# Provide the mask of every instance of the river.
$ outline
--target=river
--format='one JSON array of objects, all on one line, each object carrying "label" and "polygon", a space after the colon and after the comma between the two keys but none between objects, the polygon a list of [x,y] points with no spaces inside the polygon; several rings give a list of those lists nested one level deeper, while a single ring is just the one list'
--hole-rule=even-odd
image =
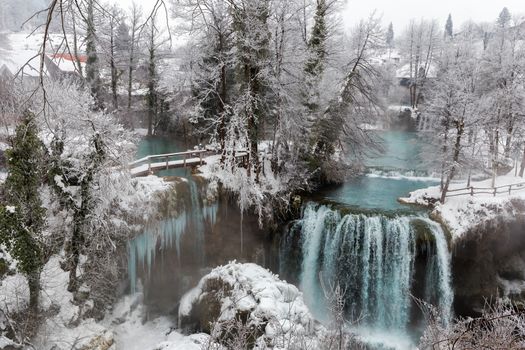
[{"label": "river", "polygon": [[[384,131],[377,134],[383,141],[383,151],[366,159],[366,174],[349,180],[342,185],[325,189],[317,193],[304,205],[300,219],[289,223],[278,238],[260,230],[255,219],[248,216],[242,218],[234,207],[228,203],[221,203],[211,208],[202,199],[202,190],[185,170],[169,171],[160,175],[175,175],[189,178],[188,186],[190,208],[162,225],[162,236],[175,237],[176,244],[157,242],[158,229],[147,231],[132,242],[130,272],[135,287],[139,279],[151,309],[158,313],[169,312],[176,308],[177,298],[212,267],[233,259],[256,262],[277,272],[285,279],[297,284],[303,291],[305,299],[315,316],[322,321],[327,321],[327,303],[323,302],[327,289],[339,284],[345,292],[345,311],[349,320],[360,320],[354,326],[356,332],[365,340],[379,349],[412,349],[424,325],[422,316],[415,304],[413,296],[436,305],[441,311],[445,322],[451,318],[453,297],[450,272],[450,255],[445,234],[439,225],[428,218],[424,210],[398,203],[397,199],[416,189],[436,184],[438,180],[430,177],[419,155],[423,143],[417,133],[394,131]],[[137,157],[184,150],[183,145],[168,138],[149,138],[140,143]],[[241,252],[238,232],[242,230],[247,248]]]}]

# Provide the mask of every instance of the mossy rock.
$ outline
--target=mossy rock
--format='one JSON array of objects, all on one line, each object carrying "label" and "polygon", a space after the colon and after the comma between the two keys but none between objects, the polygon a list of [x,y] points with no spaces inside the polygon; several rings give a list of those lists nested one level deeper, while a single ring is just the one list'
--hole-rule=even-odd
[{"label": "mossy rock", "polygon": [[417,246],[425,244],[430,244],[435,245],[435,238],[432,232],[428,226],[428,223],[423,220],[419,219],[415,219],[411,221],[411,225],[414,232]]},{"label": "mossy rock", "polygon": [[230,295],[232,288],[232,286],[219,278],[211,278],[206,280],[200,298],[193,304],[190,315],[181,317],[180,323],[183,328],[192,332],[204,332],[210,334],[212,325],[219,317],[221,313],[221,301],[223,297]]}]

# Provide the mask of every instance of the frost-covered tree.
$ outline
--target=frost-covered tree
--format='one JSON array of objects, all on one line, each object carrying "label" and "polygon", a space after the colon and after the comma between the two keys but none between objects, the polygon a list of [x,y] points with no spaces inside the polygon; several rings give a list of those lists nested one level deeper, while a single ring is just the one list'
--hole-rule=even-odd
[{"label": "frost-covered tree", "polygon": [[38,304],[40,289],[40,275],[44,260],[44,248],[42,232],[45,222],[45,213],[40,196],[40,188],[43,178],[43,164],[44,152],[43,145],[38,136],[38,131],[34,116],[31,112],[26,111],[11,140],[11,148],[6,151],[8,174],[3,189],[4,200],[0,208],[0,245],[5,247],[10,254],[17,262],[17,269],[27,277],[29,289],[29,308],[34,313],[38,312]]},{"label": "frost-covered tree", "polygon": [[452,39],[454,34],[453,33],[453,23],[451,14],[449,14],[445,25],[445,29],[444,33],[445,39]]},{"label": "frost-covered tree", "polygon": [[268,26],[268,21],[270,8],[268,0],[244,1],[245,0],[235,1],[230,1],[232,16],[232,24],[235,48],[234,62],[236,71],[236,80],[238,92],[238,96],[232,105],[232,119],[235,119],[234,125],[243,129],[236,131],[244,134],[241,138],[242,145],[248,151],[249,155],[247,163],[248,177],[253,173],[257,182],[258,181],[261,169],[258,147],[260,128],[270,109],[267,98],[269,91],[269,46],[270,34]]},{"label": "frost-covered tree", "polygon": [[[51,201],[57,216],[53,222],[61,222],[66,224],[51,228],[62,237],[57,242],[63,242],[64,256],[65,260],[63,266],[69,273],[68,290],[76,292],[85,285],[94,295],[108,293],[107,288],[112,288],[108,274],[117,274],[118,259],[110,257],[121,243],[126,230],[113,230],[110,217],[118,212],[118,201],[119,191],[125,193],[130,183],[129,175],[121,170],[122,164],[126,164],[134,149],[129,133],[116,121],[113,115],[91,110],[93,99],[88,92],[74,83],[47,83],[47,98],[51,107],[46,112],[46,120],[39,119],[39,123],[45,127],[39,132],[49,155],[47,163],[47,182],[52,190]],[[35,108],[42,108],[40,99],[35,99]],[[100,300],[94,298],[98,308]],[[85,257],[83,262],[81,256]]]},{"label": "frost-covered tree", "polygon": [[394,32],[393,23],[391,22],[388,27],[386,35],[386,43],[388,47],[391,50],[393,48],[394,44]]},{"label": "frost-covered tree", "polygon": [[471,37],[467,35],[457,39],[457,44],[449,46],[440,59],[438,76],[431,84],[428,89],[428,99],[424,112],[434,120],[433,125],[436,132],[435,141],[441,150],[440,160],[441,164],[441,202],[444,203],[451,182],[461,171],[465,171],[472,162],[472,154],[466,150],[470,147],[478,147],[475,143],[478,134],[481,130],[476,127],[480,124],[481,109],[478,98],[482,93],[481,66]]},{"label": "frost-covered tree", "polygon": [[318,116],[316,115],[320,107],[319,95],[320,81],[323,77],[328,54],[327,49],[328,31],[327,22],[328,1],[324,0],[317,0],[315,9],[314,24],[307,45],[307,56],[304,69],[305,75],[305,105],[309,113],[310,123],[314,123]]},{"label": "frost-covered tree", "polygon": [[507,20],[501,18],[506,16],[503,10],[492,38],[483,54],[483,73],[485,94],[486,118],[485,126],[488,137],[490,155],[488,164],[492,169],[494,185],[500,167],[510,163],[509,159],[513,146],[513,139],[519,129],[524,102],[523,73],[522,67],[525,62],[525,52],[522,44],[524,32],[520,27],[509,28]]},{"label": "frost-covered tree", "polygon": [[497,25],[502,28],[505,28],[509,26],[512,19],[510,12],[507,7],[504,7],[500,13],[497,20]]},{"label": "frost-covered tree", "polygon": [[102,86],[100,78],[100,73],[99,60],[97,52],[97,38],[95,20],[95,0],[87,0],[87,7],[85,17],[84,17],[86,29],[86,53],[87,57],[86,68],[86,81],[94,98],[95,102],[94,108],[99,109],[103,107],[102,92]]},{"label": "frost-covered tree", "polygon": [[409,80],[409,85],[410,103],[413,108],[417,108],[422,100],[423,96],[424,87],[428,79],[429,72],[431,71],[439,43],[439,32],[436,21],[428,21],[422,20],[418,23],[412,20],[407,31],[404,35],[401,41],[401,49],[405,56],[405,66],[402,68],[403,72]]},{"label": "frost-covered tree", "polygon": [[137,47],[140,40],[141,9],[134,1],[132,4],[130,18],[130,32],[129,49],[128,58],[129,58],[127,70],[128,74],[127,79],[128,79],[127,94],[128,92],[127,101],[127,105],[128,113],[131,108],[134,77],[134,74],[138,60],[136,56],[137,56]]},{"label": "frost-covered tree", "polygon": [[[231,111],[231,104],[234,83],[232,19],[228,4],[224,1],[210,0],[206,1],[198,0],[187,0],[175,4],[176,16],[192,24],[181,28],[186,32],[190,34],[192,38],[191,46],[196,55],[191,65],[193,69],[191,82],[192,98],[196,108],[191,111],[191,120],[197,131],[199,137],[209,137],[213,143],[217,143],[224,156],[226,129]],[[201,6],[197,6],[200,2]]]},{"label": "frost-covered tree", "polygon": [[376,112],[378,102],[374,87],[374,80],[378,78],[376,71],[369,63],[368,59],[374,50],[378,49],[383,42],[383,33],[378,19],[372,15],[367,21],[363,21],[355,28],[352,36],[351,45],[352,58],[349,64],[338,96],[332,99],[327,109],[313,131],[315,136],[312,157],[319,163],[322,181],[327,182],[339,182],[344,179],[348,170],[348,163],[353,166],[360,164],[364,154],[372,144],[368,132],[363,128],[363,124],[372,121]]},{"label": "frost-covered tree", "polygon": [[122,66],[122,57],[119,56],[124,52],[129,35],[127,32],[127,28],[123,21],[123,14],[121,10],[118,6],[114,5],[113,4],[105,14],[104,29],[104,37],[103,48],[104,52],[103,56],[109,66],[110,76],[110,86],[112,105],[113,110],[118,109],[118,87],[122,71],[120,67]]}]

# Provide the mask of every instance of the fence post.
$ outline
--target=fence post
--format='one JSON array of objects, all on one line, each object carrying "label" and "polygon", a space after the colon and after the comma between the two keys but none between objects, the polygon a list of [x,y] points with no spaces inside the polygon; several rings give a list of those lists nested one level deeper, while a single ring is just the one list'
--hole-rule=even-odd
[{"label": "fence post", "polygon": [[200,164],[201,166],[203,161],[202,154],[204,153],[200,152],[199,155],[200,160]]},{"label": "fence post", "polygon": [[493,196],[495,197],[497,193],[497,189],[495,186]]},{"label": "fence post", "polygon": [[148,172],[151,172],[151,159],[152,158],[148,157]]},{"label": "fence post", "polygon": [[183,167],[186,167],[186,153],[184,153],[183,158]]},{"label": "fence post", "polygon": [[168,167],[169,163],[169,156],[166,156],[166,170],[170,169],[169,168],[169,165]]},{"label": "fence post", "polygon": [[509,196],[511,193],[512,185],[513,184],[509,185]]},{"label": "fence post", "polygon": [[471,196],[474,196],[474,188],[472,185],[470,188],[471,191],[470,192]]}]

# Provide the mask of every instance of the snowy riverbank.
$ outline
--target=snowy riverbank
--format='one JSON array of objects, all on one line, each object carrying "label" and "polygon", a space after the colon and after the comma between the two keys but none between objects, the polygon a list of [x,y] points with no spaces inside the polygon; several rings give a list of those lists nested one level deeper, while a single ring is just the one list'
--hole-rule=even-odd
[{"label": "snowy riverbank", "polygon": [[[442,222],[450,232],[454,241],[460,238],[471,228],[486,223],[494,218],[503,216],[512,219],[525,205],[525,186],[519,186],[525,179],[514,176],[512,171],[509,175],[496,177],[496,185],[499,189],[497,195],[492,194],[491,179],[470,183],[474,189],[489,189],[482,193],[475,193],[473,196],[469,194],[469,190],[450,192],[466,187],[466,183],[457,183],[450,186],[449,194],[464,193],[464,195],[451,197],[447,196],[445,203],[441,204],[439,200],[441,194],[439,186],[433,186],[411,192],[407,198],[398,198],[401,203],[427,206],[432,208],[432,216]],[[507,188],[512,185],[510,193]]]}]

